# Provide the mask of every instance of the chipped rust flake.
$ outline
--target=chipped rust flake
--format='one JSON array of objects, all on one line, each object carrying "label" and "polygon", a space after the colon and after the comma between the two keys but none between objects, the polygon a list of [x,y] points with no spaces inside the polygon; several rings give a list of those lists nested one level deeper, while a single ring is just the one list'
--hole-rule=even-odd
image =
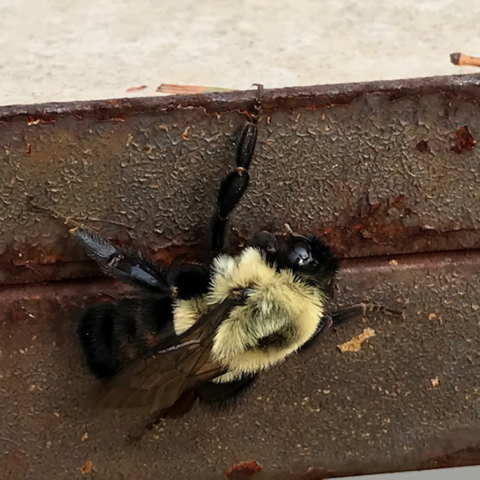
[{"label": "chipped rust flake", "polygon": [[258,473],[262,471],[262,467],[259,463],[254,460],[240,462],[228,468],[225,472],[225,477],[229,480],[247,480],[253,477]]},{"label": "chipped rust flake", "polygon": [[459,154],[470,151],[475,147],[477,142],[472,136],[469,131],[468,126],[463,126],[458,129],[455,134],[451,148],[452,151]]}]

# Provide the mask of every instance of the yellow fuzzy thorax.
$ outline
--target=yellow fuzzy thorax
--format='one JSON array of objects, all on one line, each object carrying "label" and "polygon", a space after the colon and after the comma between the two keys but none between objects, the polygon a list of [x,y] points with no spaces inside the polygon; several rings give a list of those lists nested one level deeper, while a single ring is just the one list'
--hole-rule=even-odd
[{"label": "yellow fuzzy thorax", "polygon": [[[249,289],[249,293],[244,305],[234,308],[227,319],[218,327],[212,351],[213,359],[228,368],[228,373],[216,380],[221,382],[230,381],[240,377],[244,374],[257,372],[283,360],[310,339],[315,332],[323,313],[323,297],[319,290],[306,284],[296,277],[288,270],[277,271],[266,263],[260,252],[254,248],[250,247],[244,250],[240,256],[236,257],[222,255],[214,259],[212,283],[207,297],[178,301],[175,310],[175,327],[177,334],[187,329],[211,306],[221,302],[236,290]],[[287,340],[281,348],[274,347],[260,348],[257,344],[258,340],[279,333]]]}]

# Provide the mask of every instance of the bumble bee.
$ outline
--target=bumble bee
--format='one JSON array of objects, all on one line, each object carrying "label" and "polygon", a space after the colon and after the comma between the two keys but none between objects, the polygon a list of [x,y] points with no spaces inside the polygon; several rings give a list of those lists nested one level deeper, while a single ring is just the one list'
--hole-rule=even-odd
[{"label": "bumble bee", "polygon": [[69,231],[106,274],[136,285],[146,292],[143,298],[124,298],[117,302],[91,306],[83,313],[78,326],[78,335],[90,371],[101,380],[97,398],[98,404],[104,407],[146,409],[159,418],[176,410],[187,411],[197,398],[206,402],[216,402],[235,395],[248,386],[259,372],[281,362],[291,354],[310,344],[332,325],[359,313],[366,305],[360,304],[331,315],[326,314],[325,307],[338,267],[337,261],[330,248],[314,235],[304,236],[294,234],[291,230],[285,235],[274,235],[266,231],[258,232],[237,256],[222,253],[229,216],[247,188],[249,179],[248,170],[255,150],[262,89],[259,85],[256,99],[238,143],[237,166],[221,183],[212,224],[211,240],[213,259],[209,265],[187,264],[174,270],[155,265],[138,254],[121,249],[83,226],[76,226]]}]

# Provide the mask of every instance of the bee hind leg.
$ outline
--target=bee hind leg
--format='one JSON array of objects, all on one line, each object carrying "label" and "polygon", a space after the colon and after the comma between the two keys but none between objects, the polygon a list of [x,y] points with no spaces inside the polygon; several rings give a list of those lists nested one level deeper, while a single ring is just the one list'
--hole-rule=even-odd
[{"label": "bee hind leg", "polygon": [[228,218],[231,212],[239,202],[248,186],[249,180],[248,170],[255,151],[258,129],[257,125],[260,108],[261,98],[263,94],[263,86],[256,83],[257,91],[254,104],[250,112],[247,113],[249,119],[243,130],[238,143],[236,158],[237,168],[232,171],[222,180],[217,202],[217,210],[213,218],[212,228],[211,247],[215,253],[224,247],[226,227],[228,223]]},{"label": "bee hind leg", "polygon": [[238,380],[222,383],[218,383],[210,381],[204,382],[198,386],[196,390],[200,402],[215,408],[220,409],[229,405],[239,398],[253,383],[258,376],[254,374],[252,375],[247,375]]},{"label": "bee hind leg", "polygon": [[159,267],[155,266],[137,254],[126,251],[119,248],[93,231],[80,227],[73,227],[70,232],[87,253],[100,267],[103,272],[108,275],[139,286],[161,293],[169,295],[173,295],[173,291],[167,280],[166,276]]}]

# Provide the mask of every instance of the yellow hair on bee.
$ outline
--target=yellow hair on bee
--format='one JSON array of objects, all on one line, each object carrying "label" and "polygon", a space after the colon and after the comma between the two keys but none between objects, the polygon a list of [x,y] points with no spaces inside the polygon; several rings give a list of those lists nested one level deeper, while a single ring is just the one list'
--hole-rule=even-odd
[{"label": "yellow hair on bee", "polygon": [[[310,339],[315,332],[323,314],[323,299],[319,291],[295,277],[290,270],[277,271],[267,264],[260,252],[254,248],[248,248],[238,257],[219,256],[214,262],[214,272],[212,288],[208,295],[208,304],[220,303],[235,290],[250,289],[245,305],[233,309],[230,315],[218,328],[212,352],[213,357],[220,363],[228,367],[229,372],[216,380],[223,382],[233,380],[240,377],[245,373],[257,372],[283,360]],[[280,345],[268,345],[260,346],[258,342],[270,336],[281,338]]]},{"label": "yellow hair on bee", "polygon": [[174,326],[175,334],[179,335],[183,333],[195,323],[202,315],[208,311],[208,305],[205,296],[200,297],[196,297],[186,300],[176,300],[174,307]]},{"label": "yellow hair on bee", "polygon": [[324,300],[320,290],[306,284],[289,270],[278,271],[269,265],[257,249],[250,247],[244,250],[240,256],[236,257],[221,255],[214,260],[212,284],[206,297],[177,301],[174,310],[175,332],[180,334],[194,324],[196,320],[212,306],[221,302],[238,290],[248,289],[248,295],[244,305],[235,307],[225,321],[219,326],[215,337],[212,355],[217,362],[228,368],[228,372],[214,380],[218,382],[226,382],[234,380],[247,373],[255,373],[283,360],[310,339],[316,330],[324,311]]}]

